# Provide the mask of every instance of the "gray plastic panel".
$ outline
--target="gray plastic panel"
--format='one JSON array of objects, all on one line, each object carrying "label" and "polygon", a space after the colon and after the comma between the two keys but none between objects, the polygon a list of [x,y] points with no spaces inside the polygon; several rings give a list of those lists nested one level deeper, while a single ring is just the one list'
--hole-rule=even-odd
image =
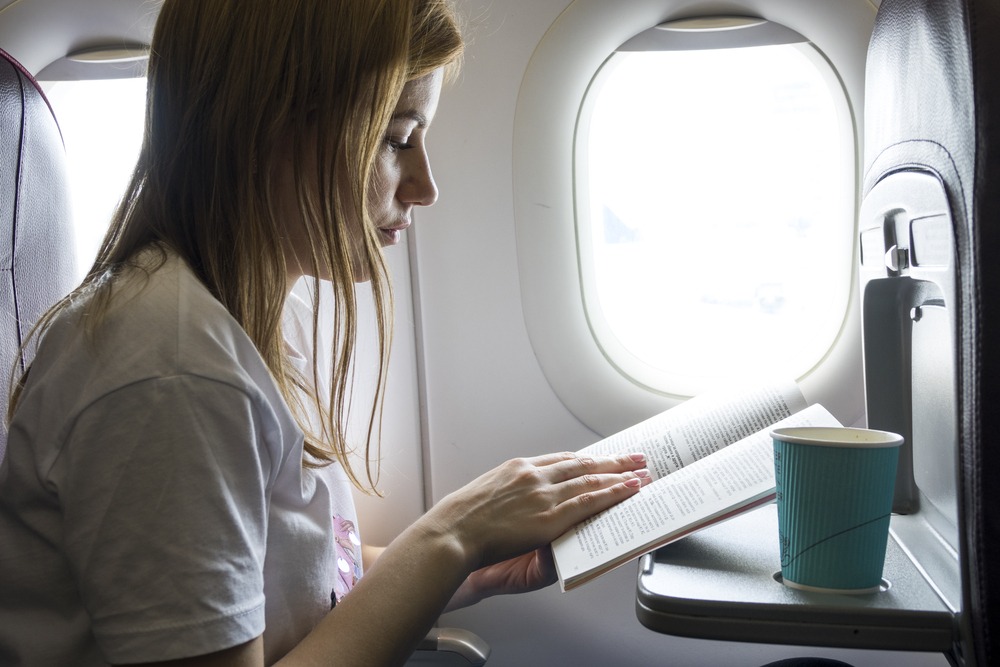
[{"label": "gray plastic panel", "polygon": [[667,634],[709,639],[814,646],[945,652],[951,648],[955,633],[952,612],[893,538],[889,542],[883,578],[888,584],[887,589],[870,595],[842,595],[805,592],[785,587],[776,577],[780,572],[775,505],[770,505],[683,539],[642,558],[637,589],[637,617],[646,627]]}]

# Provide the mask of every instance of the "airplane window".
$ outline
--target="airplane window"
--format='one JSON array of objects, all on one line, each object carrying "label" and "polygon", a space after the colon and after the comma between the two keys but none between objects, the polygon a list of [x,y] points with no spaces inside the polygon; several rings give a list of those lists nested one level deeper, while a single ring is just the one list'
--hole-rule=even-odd
[{"label": "airplane window", "polygon": [[771,374],[800,378],[822,359],[837,337],[847,313],[851,283],[855,171],[854,133],[845,93],[827,61],[808,42],[698,49],[687,43],[682,50],[619,50],[606,61],[588,88],[576,133],[575,168],[577,239],[586,313],[593,333],[604,354],[622,372],[645,386],[670,393],[689,394],[710,382]]},{"label": "airplane window", "polygon": [[68,177],[76,232],[77,268],[81,278],[92,264],[113,212],[126,187],[140,149],[143,131],[146,84],[145,78],[119,78],[121,79],[41,82],[61,127],[68,159]]}]

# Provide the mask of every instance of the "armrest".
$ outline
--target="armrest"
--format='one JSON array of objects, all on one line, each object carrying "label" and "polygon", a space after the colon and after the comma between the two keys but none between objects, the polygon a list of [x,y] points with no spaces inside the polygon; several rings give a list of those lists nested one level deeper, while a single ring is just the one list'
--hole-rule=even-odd
[{"label": "armrest", "polygon": [[417,647],[417,652],[411,662],[439,662],[437,657],[431,657],[425,652],[448,653],[450,659],[448,664],[458,664],[478,667],[485,664],[490,654],[490,647],[484,640],[473,633],[462,628],[433,628]]}]

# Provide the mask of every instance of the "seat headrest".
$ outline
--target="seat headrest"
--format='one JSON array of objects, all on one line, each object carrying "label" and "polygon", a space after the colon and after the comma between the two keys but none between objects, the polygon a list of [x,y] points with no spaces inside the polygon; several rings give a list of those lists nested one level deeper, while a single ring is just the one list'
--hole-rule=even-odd
[{"label": "seat headrest", "polygon": [[[0,414],[5,414],[12,370],[20,375],[22,367],[17,355],[21,345],[42,313],[69,291],[75,278],[73,229],[71,221],[63,141],[57,122],[47,99],[33,77],[10,55],[0,50]],[[6,430],[4,426],[0,431],[0,459],[6,450]]]}]

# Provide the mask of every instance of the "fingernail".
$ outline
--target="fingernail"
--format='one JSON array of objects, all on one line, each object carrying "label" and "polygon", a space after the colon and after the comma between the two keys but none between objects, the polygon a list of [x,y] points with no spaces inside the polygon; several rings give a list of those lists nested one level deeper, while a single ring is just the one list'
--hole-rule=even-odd
[{"label": "fingernail", "polygon": [[639,486],[642,484],[642,480],[636,477],[637,478],[631,478],[625,481],[624,483],[626,487],[634,488]]},{"label": "fingernail", "polygon": [[634,471],[634,474],[638,477],[642,478],[646,478],[650,477],[650,471],[646,468]]},{"label": "fingernail", "polygon": [[629,455],[630,459],[634,462],[641,463],[645,462],[646,458],[644,454],[640,453],[634,453]]}]

